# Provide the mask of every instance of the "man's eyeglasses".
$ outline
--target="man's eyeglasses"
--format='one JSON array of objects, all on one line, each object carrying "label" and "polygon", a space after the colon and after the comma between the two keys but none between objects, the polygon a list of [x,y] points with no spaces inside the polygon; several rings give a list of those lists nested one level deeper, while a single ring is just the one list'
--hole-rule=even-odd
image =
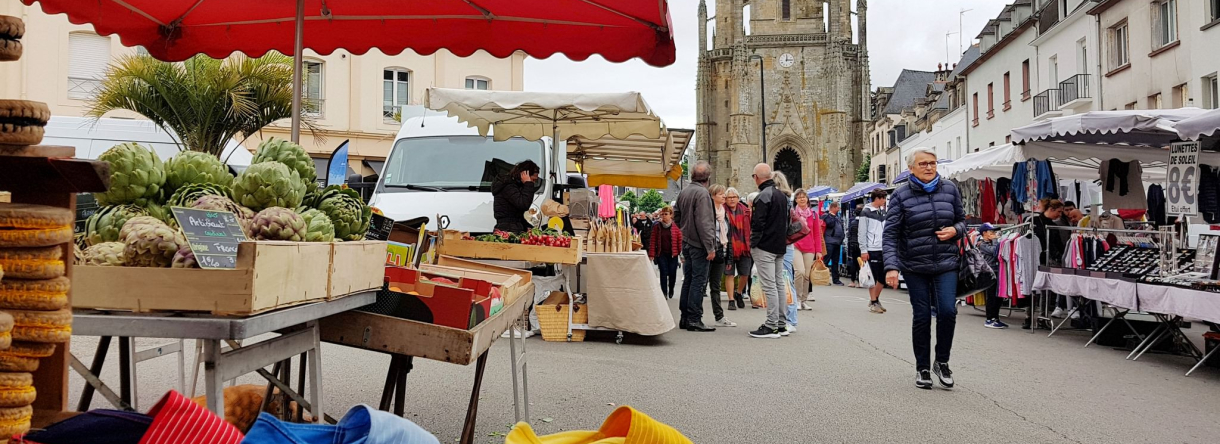
[{"label": "man's eyeglasses", "polygon": [[935,161],[928,161],[924,162],[920,162],[915,165],[921,168],[928,169],[933,168],[937,166],[937,162]]}]

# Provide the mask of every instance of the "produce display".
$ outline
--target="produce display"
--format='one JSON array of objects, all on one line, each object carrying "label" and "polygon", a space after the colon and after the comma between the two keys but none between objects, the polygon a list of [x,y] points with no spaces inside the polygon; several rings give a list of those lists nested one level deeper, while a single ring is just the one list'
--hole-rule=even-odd
[{"label": "produce display", "polygon": [[555,230],[535,228],[524,233],[516,234],[496,230],[491,234],[487,234],[474,237],[466,234],[463,239],[497,243],[510,243],[514,244],[548,246],[565,248],[570,247],[573,238]]},{"label": "produce display", "polygon": [[[99,159],[111,162],[111,187],[107,192],[94,195],[102,206],[85,222],[78,264],[96,266],[199,268],[198,264],[172,212],[172,206],[232,212],[249,239],[306,242],[361,241],[368,228],[372,212],[356,191],[337,186],[317,190],[315,168],[312,159],[300,145],[272,137],[259,145],[252,165],[235,178],[229,174],[226,166],[212,154],[183,151],[164,163],[151,148],[132,143],[119,144],[102,154]],[[39,227],[21,236],[57,240],[64,234],[49,227]],[[0,233],[0,247],[5,245],[7,233]],[[32,264],[23,263],[23,270],[31,270]]]}]

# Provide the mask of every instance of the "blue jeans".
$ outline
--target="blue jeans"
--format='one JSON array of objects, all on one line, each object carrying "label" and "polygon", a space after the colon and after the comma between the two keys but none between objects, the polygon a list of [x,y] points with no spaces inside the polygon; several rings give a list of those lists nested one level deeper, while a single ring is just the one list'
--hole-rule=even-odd
[{"label": "blue jeans", "polygon": [[683,279],[680,296],[679,307],[683,324],[702,323],[703,301],[707,293],[710,263],[707,258],[707,250],[684,243],[682,252],[684,261],[683,268]]},{"label": "blue jeans", "polygon": [[936,319],[937,342],[935,349],[936,362],[949,362],[956,321],[956,299],[957,271],[951,271],[938,274],[925,274],[910,272],[903,273],[908,290],[913,311],[912,338],[917,370],[930,369],[929,357],[931,337],[931,304],[935,304],[937,314]]},{"label": "blue jeans", "polygon": [[[788,324],[794,326],[798,325],[797,313],[799,307],[797,294],[794,282],[795,282],[794,265],[795,249],[793,245],[788,245],[784,258],[784,277],[787,288],[793,295],[792,304],[788,304],[786,310],[786,319]],[[782,302],[787,302],[786,295],[780,298]]]}]

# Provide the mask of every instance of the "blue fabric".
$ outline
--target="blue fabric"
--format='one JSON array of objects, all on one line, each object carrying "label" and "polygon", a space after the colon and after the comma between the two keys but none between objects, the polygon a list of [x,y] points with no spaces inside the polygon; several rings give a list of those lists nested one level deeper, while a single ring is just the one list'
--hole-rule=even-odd
[{"label": "blue fabric", "polygon": [[[798,308],[798,299],[795,286],[794,264],[795,250],[793,245],[788,245],[783,259],[784,267],[784,279],[788,289],[793,294],[792,303],[787,305],[786,313],[787,323],[793,326],[798,326],[798,320],[797,316]],[[780,300],[786,302],[786,296],[781,296]]]},{"label": "blue fabric", "polygon": [[1028,173],[1026,163],[1022,161],[1014,163],[1011,175],[1011,191],[1013,199],[1017,202],[1024,203],[1027,195],[1026,190],[1028,184],[1026,177]]},{"label": "blue fabric", "polygon": [[78,444],[82,443],[99,444],[137,444],[150,427],[153,418],[140,413],[101,409],[85,412],[49,426],[44,430],[33,432],[25,436],[27,440],[41,444]]},{"label": "blue fabric", "polygon": [[351,408],[338,424],[332,425],[285,423],[266,413],[262,413],[246,435],[243,444],[440,444],[437,438],[417,425],[410,421],[387,412],[379,411],[362,404]]},{"label": "blue fabric", "polygon": [[921,187],[924,191],[929,193],[935,190],[940,181],[940,177],[938,173],[931,182],[925,183],[920,180],[917,176],[912,175],[910,179],[913,183]]},{"label": "blue fabric", "polygon": [[937,339],[935,349],[936,362],[949,362],[956,321],[956,299],[957,271],[936,274],[908,273],[903,274],[908,289],[913,311],[912,338],[917,369],[930,369],[931,329],[932,308],[935,308]]},{"label": "blue fabric", "polygon": [[1037,161],[1036,166],[1035,175],[1038,188],[1036,191],[1039,199],[1050,197],[1054,198],[1058,198],[1059,190],[1050,161],[1043,160]]},{"label": "blue fabric", "polygon": [[[890,197],[883,235],[883,246],[885,271],[897,270],[905,274],[909,272],[935,274],[958,270],[960,253],[957,242],[966,232],[965,216],[959,191],[951,181],[940,181],[934,191],[926,192],[921,188],[907,184],[899,187]],[[939,240],[935,232],[948,227],[956,228],[956,237],[945,241]]]}]

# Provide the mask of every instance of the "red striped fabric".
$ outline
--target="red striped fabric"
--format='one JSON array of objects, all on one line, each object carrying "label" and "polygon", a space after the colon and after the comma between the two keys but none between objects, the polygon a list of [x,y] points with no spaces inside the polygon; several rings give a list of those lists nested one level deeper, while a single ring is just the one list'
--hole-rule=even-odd
[{"label": "red striped fabric", "polygon": [[148,430],[138,444],[239,444],[244,437],[239,430],[216,415],[200,406],[176,391],[171,390],[147,413],[154,419]]}]

